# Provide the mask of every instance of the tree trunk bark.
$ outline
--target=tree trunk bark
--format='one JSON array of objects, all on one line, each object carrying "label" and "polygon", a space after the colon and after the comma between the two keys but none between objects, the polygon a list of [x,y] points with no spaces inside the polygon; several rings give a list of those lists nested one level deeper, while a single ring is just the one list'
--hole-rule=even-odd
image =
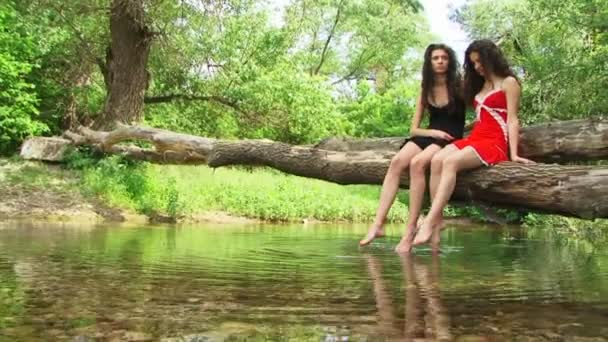
[{"label": "tree trunk bark", "polygon": [[[103,151],[123,154],[131,158],[159,163],[184,164],[207,164],[212,167],[235,165],[265,165],[294,175],[325,180],[341,184],[382,184],[385,175],[394,151],[377,149],[362,151],[332,151],[309,146],[297,146],[266,140],[251,140],[229,141],[206,138],[150,128],[122,125],[112,132],[100,132],[81,127],[78,135],[69,132],[70,139],[76,144],[95,144]],[[489,168],[485,167],[459,175],[453,199],[471,202],[477,201],[502,206],[587,218],[608,218],[608,168],[595,166],[567,166],[542,164],[528,165],[506,162]],[[535,146],[535,150],[523,150],[523,156],[528,157],[541,150],[548,155],[558,155],[559,149],[565,144],[536,144],[534,139],[546,140],[546,136],[556,129],[550,125],[545,132],[535,127],[534,134],[522,133],[523,146]],[[608,140],[597,140],[583,152],[590,153],[590,157],[607,156],[596,151],[607,151],[604,145],[608,144]],[[115,144],[130,139],[149,141],[155,146],[154,150]],[[408,172],[403,173],[400,185],[406,189],[409,185]],[[600,123],[596,132],[606,131],[608,125]],[[569,127],[574,124],[563,123],[560,127]],[[21,150],[26,150],[27,142]]]},{"label": "tree trunk bark", "polygon": [[107,96],[101,116],[95,123],[96,128],[111,128],[115,122],[128,123],[134,123],[140,121],[143,112],[145,92],[147,88],[149,75],[146,69],[152,40],[152,36],[145,24],[145,14],[143,0],[113,0],[111,10],[110,21],[111,43],[107,53],[104,74],[107,90]]},{"label": "tree trunk bark", "polygon": [[[522,129],[520,135],[519,151],[521,155],[539,162],[547,162],[564,163],[572,161],[580,161],[608,159],[608,120],[602,119],[584,119],[582,120],[556,121],[527,127]],[[394,137],[390,138],[359,139],[347,138],[328,138],[313,146],[320,149],[339,151],[355,151],[378,150],[396,152],[406,142],[404,137]]]}]

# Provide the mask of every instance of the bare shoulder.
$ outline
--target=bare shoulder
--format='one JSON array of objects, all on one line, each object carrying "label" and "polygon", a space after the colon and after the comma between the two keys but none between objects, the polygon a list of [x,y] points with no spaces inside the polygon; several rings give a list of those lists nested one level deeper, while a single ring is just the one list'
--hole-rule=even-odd
[{"label": "bare shoulder", "polygon": [[503,81],[502,86],[505,91],[519,91],[521,87],[518,80],[515,77],[511,76],[507,76]]}]

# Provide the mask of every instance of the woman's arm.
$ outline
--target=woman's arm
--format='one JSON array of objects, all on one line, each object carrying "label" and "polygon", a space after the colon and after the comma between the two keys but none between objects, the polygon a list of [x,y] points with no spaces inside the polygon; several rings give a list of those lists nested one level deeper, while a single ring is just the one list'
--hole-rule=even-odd
[{"label": "woman's arm", "polygon": [[507,104],[507,116],[508,136],[509,150],[512,161],[524,163],[532,163],[534,162],[518,155],[519,131],[520,128],[518,116],[518,112],[521,93],[521,88],[517,80],[513,77],[507,77],[503,83],[503,87],[506,94]]}]

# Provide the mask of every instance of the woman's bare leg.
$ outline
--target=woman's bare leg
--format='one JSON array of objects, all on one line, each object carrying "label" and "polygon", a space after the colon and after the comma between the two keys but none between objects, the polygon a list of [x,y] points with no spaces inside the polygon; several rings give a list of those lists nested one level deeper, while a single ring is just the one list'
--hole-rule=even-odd
[{"label": "woman's bare leg", "polygon": [[370,227],[365,238],[359,242],[359,246],[364,246],[370,243],[377,237],[381,237],[385,235],[383,227],[389,210],[396,196],[399,186],[401,174],[409,165],[412,158],[422,150],[413,142],[408,142],[392,159],[384,180],[381,192],[379,205],[374,222]]},{"label": "woman's bare leg", "polygon": [[[472,147],[466,147],[443,160],[442,167],[441,177],[428,215],[425,219],[415,239],[413,244],[416,245],[428,242],[435,229],[439,230],[438,224],[441,220],[443,209],[447,204],[455,188],[456,178],[458,172],[464,170],[476,168],[483,164]],[[438,231],[432,246],[434,249],[438,248],[439,238]]]},{"label": "woman's bare leg", "polygon": [[[429,195],[430,193],[431,204],[435,196],[438,185],[441,178],[441,175],[443,160],[458,151],[460,150],[454,146],[455,145],[448,145],[436,154],[431,161],[430,184]],[[439,229],[441,229],[444,227],[443,214],[442,210],[438,223]],[[422,222],[418,223],[422,225]]]},{"label": "woman's bare leg", "polygon": [[432,157],[442,148],[438,145],[432,144],[413,158],[410,163],[410,175],[409,198],[409,216],[405,231],[400,242],[395,249],[397,253],[406,253],[410,252],[414,236],[417,228],[416,225],[422,206],[426,184],[426,170],[431,161]]}]

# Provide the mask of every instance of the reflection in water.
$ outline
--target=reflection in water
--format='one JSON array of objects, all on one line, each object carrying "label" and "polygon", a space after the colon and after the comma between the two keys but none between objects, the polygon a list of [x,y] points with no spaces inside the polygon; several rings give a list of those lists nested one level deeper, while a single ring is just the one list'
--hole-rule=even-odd
[{"label": "reflection in water", "polygon": [[3,229],[0,222],[0,341],[148,340],[209,341],[214,340],[331,341],[440,340],[527,340],[570,340],[608,337],[608,255],[603,248],[592,254],[575,246],[558,245],[554,240],[529,239],[525,234],[515,235],[494,229],[448,230],[444,240],[445,251],[440,258],[422,255],[401,259],[391,251],[395,242],[378,243],[368,250],[376,255],[362,254],[354,242],[368,226],[290,226],[116,227],[22,226]]},{"label": "reflection in water", "polygon": [[412,255],[405,255],[401,256],[402,271],[405,284],[405,313],[404,326],[401,330],[397,325],[397,320],[393,306],[393,301],[382,275],[382,266],[378,257],[371,255],[366,255],[368,269],[373,285],[379,319],[379,328],[382,333],[389,336],[404,337],[408,340],[418,338],[425,338],[431,340],[447,341],[451,340],[449,315],[441,302],[439,284],[440,261],[438,255],[433,253],[430,266]]}]

